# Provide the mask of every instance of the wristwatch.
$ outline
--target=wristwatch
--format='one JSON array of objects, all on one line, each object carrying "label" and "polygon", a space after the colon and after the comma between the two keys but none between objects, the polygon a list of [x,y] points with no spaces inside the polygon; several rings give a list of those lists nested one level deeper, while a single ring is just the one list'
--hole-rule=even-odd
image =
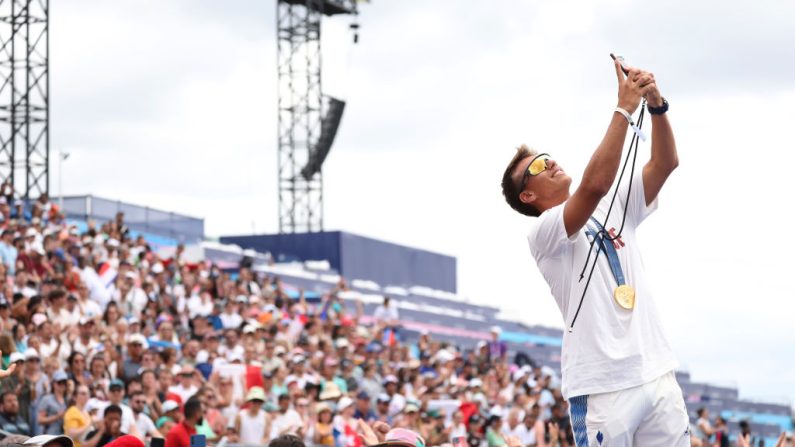
[{"label": "wristwatch", "polygon": [[647,108],[648,112],[652,115],[661,115],[667,112],[669,108],[669,104],[667,100],[663,97],[663,102],[662,106],[658,107],[654,107],[650,106],[647,102]]}]

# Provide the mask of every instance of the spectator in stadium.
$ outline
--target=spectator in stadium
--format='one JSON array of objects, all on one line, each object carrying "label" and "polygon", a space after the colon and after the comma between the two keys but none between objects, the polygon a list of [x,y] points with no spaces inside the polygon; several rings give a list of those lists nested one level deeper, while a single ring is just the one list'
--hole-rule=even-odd
[{"label": "spectator in stadium", "polygon": [[69,380],[75,381],[76,383],[83,384],[91,383],[91,378],[90,374],[86,369],[86,359],[84,354],[77,351],[72,351],[67,360],[67,366],[66,370]]},{"label": "spectator in stadium", "polygon": [[196,372],[194,367],[189,365],[184,365],[179,372],[178,377],[179,383],[168,388],[168,392],[178,395],[181,400],[185,402],[195,394],[198,392],[198,388],[194,383],[194,376]]},{"label": "spectator in stadium", "polygon": [[485,438],[484,419],[478,413],[474,413],[469,418],[469,429],[467,437],[467,444],[471,447],[488,447],[488,444]]},{"label": "spectator in stadium", "polygon": [[15,275],[15,269],[18,252],[13,242],[14,238],[14,232],[6,228],[2,233],[2,238],[0,241],[0,259],[5,266],[7,274],[11,276]]},{"label": "spectator in stadium", "polygon": [[112,379],[107,367],[107,363],[104,354],[106,352],[102,352],[93,355],[90,360],[89,367],[89,373],[91,377],[90,382],[95,388],[99,388],[106,392],[109,390],[110,383]]},{"label": "spectator in stadium", "polygon": [[262,408],[265,402],[266,398],[264,390],[260,387],[253,387],[249,391],[246,397],[247,408],[243,411],[239,412],[235,418],[234,427],[238,442],[242,444],[253,445],[266,444],[270,438],[270,416]]},{"label": "spectator in stadium", "polygon": [[715,424],[714,431],[715,441],[712,447],[729,447],[730,443],[728,427],[725,420],[721,416],[717,416],[715,420]]},{"label": "spectator in stadium", "polygon": [[290,407],[291,402],[291,398],[289,394],[282,394],[278,396],[278,409],[272,422],[271,427],[271,432],[270,437],[273,438],[287,434],[298,435],[299,430],[303,428],[303,422],[298,412]]},{"label": "spectator in stadium", "polygon": [[31,406],[34,391],[32,382],[25,374],[24,362],[26,357],[20,352],[13,352],[9,358],[9,363],[15,365],[14,372],[0,380],[0,393],[10,393],[14,395],[13,402],[9,402],[9,408],[13,407],[13,411],[14,419],[21,421],[20,424],[24,423],[29,431],[32,424],[31,411]]},{"label": "spectator in stadium", "polygon": [[66,412],[68,401],[68,379],[66,373],[59,370],[54,373],[51,384],[51,392],[43,396],[38,405],[38,418],[37,422],[41,426],[43,434],[52,435],[64,434],[64,416]]},{"label": "spectator in stadium", "polygon": [[103,416],[103,420],[96,429],[90,432],[82,444],[82,447],[103,447],[112,441],[126,434],[121,430],[122,422],[122,410],[118,405],[111,404],[104,409]]},{"label": "spectator in stadium", "polygon": [[137,376],[139,371],[142,367],[143,356],[147,343],[146,338],[141,334],[136,334],[128,335],[126,354],[122,363],[120,364],[121,370],[118,374],[123,381],[128,381]]},{"label": "spectator in stadium", "polygon": [[507,345],[504,341],[500,341],[499,338],[502,332],[501,328],[497,326],[490,327],[491,338],[488,342],[488,349],[489,361],[494,362],[498,360],[505,360],[507,353]]},{"label": "spectator in stadium", "polygon": [[[544,446],[546,431],[543,423],[538,416],[539,412],[530,411],[525,416],[523,421],[519,425],[515,433],[524,446]],[[549,425],[550,431],[555,430],[554,436],[550,432],[550,439],[557,441],[558,435],[558,425],[552,421]]]},{"label": "spectator in stadium", "polygon": [[16,394],[12,391],[3,391],[0,395],[0,405],[3,405],[0,409],[0,428],[5,431],[13,434],[31,436],[32,432],[30,424],[25,418],[20,415],[20,405]]},{"label": "spectator in stadium", "polygon": [[558,437],[561,447],[574,447],[574,434],[571,425],[571,420],[566,412],[564,401],[553,404],[551,411],[552,415],[547,422],[547,432],[551,432],[552,430],[550,426],[554,425],[559,433]]},{"label": "spectator in stadium", "polygon": [[376,415],[372,408],[371,399],[369,395],[366,391],[360,391],[357,395],[356,400],[355,409],[353,417],[356,419],[361,419],[368,423],[376,420]]},{"label": "spectator in stadium", "polygon": [[190,436],[196,434],[196,426],[201,425],[203,417],[203,406],[198,398],[191,398],[184,404],[183,416],[182,420],[174,425],[168,432],[165,442],[165,447],[190,447]]},{"label": "spectator in stadium", "polygon": [[72,400],[73,404],[69,407],[64,415],[64,430],[65,434],[75,440],[75,447],[82,447],[80,442],[92,427],[92,420],[88,410],[86,407],[90,397],[90,392],[88,386],[80,384],[76,386]]},{"label": "spectator in stadium", "polygon": [[334,436],[332,423],[334,415],[329,404],[322,402],[315,405],[315,411],[317,416],[317,420],[314,424],[312,432],[312,443],[317,446],[322,447],[334,447]]},{"label": "spectator in stadium", "polygon": [[399,314],[397,306],[391,301],[390,297],[384,296],[383,303],[376,307],[374,313],[374,317],[376,324],[385,327],[393,327],[398,325],[399,319]]},{"label": "spectator in stadium", "polygon": [[747,420],[743,420],[739,422],[740,432],[737,438],[737,447],[753,447],[757,446],[757,440],[752,436],[749,422]]},{"label": "spectator in stadium", "polygon": [[151,437],[162,438],[163,436],[157,429],[151,418],[144,412],[147,404],[143,391],[136,391],[130,394],[130,407],[132,410],[136,430],[143,441]]},{"label": "spectator in stadium", "polygon": [[112,405],[117,406],[121,412],[121,416],[120,420],[121,424],[120,429],[122,433],[133,435],[141,438],[141,434],[137,430],[133,410],[127,405],[123,403],[125,396],[125,387],[124,382],[118,379],[113,379],[110,384],[108,395],[108,402]]},{"label": "spectator in stadium", "polygon": [[709,420],[709,410],[701,406],[697,411],[698,418],[696,424],[696,436],[701,442],[703,446],[711,446],[711,439],[715,432]]},{"label": "spectator in stadium", "polygon": [[502,417],[498,414],[491,414],[486,422],[486,440],[488,447],[502,447],[506,445],[505,438],[502,433]]},{"label": "spectator in stadium", "polygon": [[180,421],[181,416],[179,412],[179,404],[172,400],[166,400],[162,405],[162,416],[159,417],[156,423],[156,427],[162,434],[167,436],[173,425]]}]

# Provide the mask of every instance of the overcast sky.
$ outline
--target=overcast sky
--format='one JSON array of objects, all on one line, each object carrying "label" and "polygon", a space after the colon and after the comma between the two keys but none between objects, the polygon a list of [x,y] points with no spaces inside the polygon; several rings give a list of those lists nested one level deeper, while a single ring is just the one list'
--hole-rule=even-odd
[{"label": "overcast sky", "polygon": [[[547,1],[376,0],[362,6],[360,43],[353,47],[345,18],[324,22],[324,89],[348,101],[339,133],[324,167],[327,230],[343,230],[457,256],[459,291],[473,301],[494,304],[527,322],[563,327],[560,314],[529,253],[525,237],[531,221],[513,212],[501,199],[499,179],[516,146],[525,143],[552,154],[576,180],[603,135],[615,105],[616,79],[608,53],[623,54],[629,62],[652,71],[671,106],[670,115],[682,162],[661,193],[659,211],[638,230],[645,263],[654,285],[659,309],[681,363],[696,380],[739,386],[742,397],[795,401],[795,304],[791,278],[795,248],[790,229],[794,186],[792,133],[795,117],[795,4],[788,1],[727,2],[674,0],[665,2],[617,0],[595,2]],[[51,4],[51,146],[73,154],[63,166],[63,193],[97,195],[204,217],[209,236],[277,231],[275,0],[114,0],[74,0]],[[57,195],[57,170],[54,166],[53,195]],[[649,143],[640,147],[647,158]]]}]

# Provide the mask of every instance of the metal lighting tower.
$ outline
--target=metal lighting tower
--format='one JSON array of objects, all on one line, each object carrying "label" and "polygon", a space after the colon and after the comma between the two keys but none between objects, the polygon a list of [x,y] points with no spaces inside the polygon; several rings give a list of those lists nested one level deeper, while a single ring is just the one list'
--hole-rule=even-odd
[{"label": "metal lighting tower", "polygon": [[0,182],[7,182],[13,187],[14,195],[33,199],[42,193],[49,193],[49,0],[0,0]]},{"label": "metal lighting tower", "polygon": [[314,169],[303,169],[310,164],[310,157],[316,151],[326,110],[321,85],[321,22],[323,17],[342,14],[357,15],[357,0],[277,0],[278,111],[278,172],[279,194],[279,233],[311,232],[323,230],[323,180],[319,165]]}]

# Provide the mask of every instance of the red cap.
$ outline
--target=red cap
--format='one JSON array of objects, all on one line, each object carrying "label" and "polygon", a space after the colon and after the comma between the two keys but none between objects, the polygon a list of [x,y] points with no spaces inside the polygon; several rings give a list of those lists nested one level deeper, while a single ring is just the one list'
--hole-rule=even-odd
[{"label": "red cap", "polygon": [[108,443],[105,447],[144,447],[143,442],[138,438],[132,435],[124,435]]}]

